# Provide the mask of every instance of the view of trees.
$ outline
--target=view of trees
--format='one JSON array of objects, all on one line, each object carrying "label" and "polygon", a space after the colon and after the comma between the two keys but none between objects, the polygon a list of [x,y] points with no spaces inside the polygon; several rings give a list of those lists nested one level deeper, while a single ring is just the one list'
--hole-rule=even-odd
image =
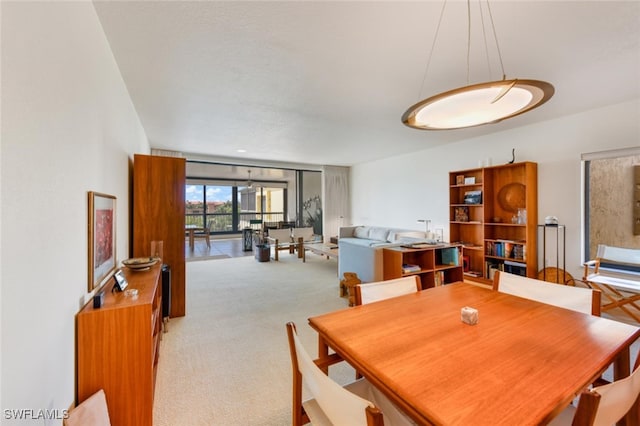
[{"label": "view of trees", "polygon": [[[283,221],[284,209],[284,191],[280,188],[275,189],[260,187],[250,191],[238,191],[238,202],[237,207],[238,211],[234,212],[232,200],[221,200],[209,201],[209,193],[206,185],[187,185],[187,198],[185,202],[186,217],[185,221],[186,225],[194,225],[198,227],[204,227],[208,226],[211,233],[221,232],[238,231],[250,226],[250,220],[275,221]],[[234,226],[234,217],[238,222]],[[220,193],[220,191],[212,191],[212,195],[215,192]],[[277,211],[272,211],[273,207]]]}]

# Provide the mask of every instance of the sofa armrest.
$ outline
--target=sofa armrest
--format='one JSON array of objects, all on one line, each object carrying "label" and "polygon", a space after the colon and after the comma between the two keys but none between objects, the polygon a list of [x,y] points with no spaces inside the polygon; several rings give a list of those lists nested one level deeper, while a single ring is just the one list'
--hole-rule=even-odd
[{"label": "sofa armrest", "polygon": [[339,239],[338,262],[338,269],[339,277],[342,278],[345,272],[351,272],[356,273],[359,279],[363,282],[383,281],[383,248],[389,245],[371,246],[368,242],[372,240],[367,240],[352,238]]},{"label": "sofa armrest", "polygon": [[357,227],[358,226],[350,226],[346,227],[340,227],[339,232],[339,237],[341,238],[352,237],[354,236],[354,232]]}]

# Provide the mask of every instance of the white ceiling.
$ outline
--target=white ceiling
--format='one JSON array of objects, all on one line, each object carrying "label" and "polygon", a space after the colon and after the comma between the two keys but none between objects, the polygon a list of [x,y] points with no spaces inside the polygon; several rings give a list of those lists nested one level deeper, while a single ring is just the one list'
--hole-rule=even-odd
[{"label": "white ceiling", "polygon": [[[448,2],[423,90],[421,86],[442,5],[442,1],[280,1],[111,1],[94,1],[96,10],[152,147],[222,157],[238,157],[238,163],[253,159],[315,164],[350,165],[409,152],[516,127],[640,97],[640,1],[492,1],[491,6],[507,78],[540,79],[554,84],[557,93],[550,101],[533,111],[497,124],[470,129],[431,132],[409,129],[399,119],[409,106],[433,94],[467,84],[466,47],[466,2]],[[494,47],[489,46],[492,74],[488,74],[482,35],[472,36],[472,58],[470,83],[502,79]]]}]

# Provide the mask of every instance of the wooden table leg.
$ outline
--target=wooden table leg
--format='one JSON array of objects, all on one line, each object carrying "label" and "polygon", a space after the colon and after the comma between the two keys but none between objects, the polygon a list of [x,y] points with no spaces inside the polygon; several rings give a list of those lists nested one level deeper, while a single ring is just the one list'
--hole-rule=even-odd
[{"label": "wooden table leg", "polygon": [[[619,353],[614,362],[614,382],[629,376],[630,372],[630,349],[627,347]],[[625,417],[619,420],[617,424],[618,426],[637,425],[638,415],[638,401],[630,411],[629,411]]]},{"label": "wooden table leg", "polygon": [[195,229],[189,229],[189,245],[191,250],[194,250]]},{"label": "wooden table leg", "polygon": [[298,258],[303,258],[305,249],[304,248],[303,238],[301,237],[299,237],[297,242],[296,243],[296,247],[298,254]]},{"label": "wooden table leg", "polygon": [[[327,361],[330,357],[329,356],[329,348],[327,344],[321,336],[319,336],[318,339],[318,359]],[[320,366],[320,369],[326,374],[328,374],[328,363],[325,363],[324,366]]]}]

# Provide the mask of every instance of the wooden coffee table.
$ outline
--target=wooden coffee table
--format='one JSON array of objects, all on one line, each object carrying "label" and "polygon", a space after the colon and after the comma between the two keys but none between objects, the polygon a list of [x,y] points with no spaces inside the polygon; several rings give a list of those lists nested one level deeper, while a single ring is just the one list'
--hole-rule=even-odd
[{"label": "wooden coffee table", "polygon": [[324,256],[328,259],[338,257],[338,246],[337,244],[313,242],[304,243],[303,258],[303,262],[307,261],[306,260],[306,249],[316,254]]}]

